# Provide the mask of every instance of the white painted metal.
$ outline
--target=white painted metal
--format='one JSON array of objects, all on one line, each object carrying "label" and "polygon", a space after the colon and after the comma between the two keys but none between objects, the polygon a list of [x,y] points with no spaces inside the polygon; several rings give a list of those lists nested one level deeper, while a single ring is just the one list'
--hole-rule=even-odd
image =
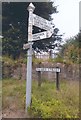
[{"label": "white painted metal", "polygon": [[47,38],[50,38],[52,36],[52,32],[50,31],[44,31],[46,32],[42,32],[34,34],[33,35],[33,40],[31,41],[35,41]]},{"label": "white painted metal", "polygon": [[26,56],[28,56],[27,63],[27,74],[26,87],[26,110],[27,112],[27,108],[30,106],[31,102],[31,91],[32,77],[32,22],[33,12],[35,8],[33,4],[31,2],[28,8],[29,14],[28,27],[28,42],[30,45],[30,47],[28,51],[28,55]]},{"label": "white painted metal", "polygon": [[36,68],[37,73],[38,71],[45,72],[61,72],[60,68]]},{"label": "white painted metal", "polygon": [[29,49],[30,48],[30,44],[26,43],[28,44],[24,44],[23,47],[23,49]]},{"label": "white painted metal", "polygon": [[52,25],[53,26],[51,22],[35,14],[33,14],[33,25],[40,28],[45,30],[49,30],[52,29]]}]

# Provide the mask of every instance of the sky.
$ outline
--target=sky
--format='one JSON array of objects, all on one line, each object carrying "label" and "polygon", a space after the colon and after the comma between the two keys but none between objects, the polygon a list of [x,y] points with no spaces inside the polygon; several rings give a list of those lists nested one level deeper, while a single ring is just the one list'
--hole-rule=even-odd
[{"label": "sky", "polygon": [[57,6],[58,6],[57,9],[59,12],[60,13],[54,14],[52,15],[53,19],[53,21],[56,27],[59,28],[61,34],[63,34],[64,32],[63,38],[64,40],[74,36],[77,34],[78,34],[79,30],[79,4],[80,0],[53,0],[55,1],[54,5]]}]

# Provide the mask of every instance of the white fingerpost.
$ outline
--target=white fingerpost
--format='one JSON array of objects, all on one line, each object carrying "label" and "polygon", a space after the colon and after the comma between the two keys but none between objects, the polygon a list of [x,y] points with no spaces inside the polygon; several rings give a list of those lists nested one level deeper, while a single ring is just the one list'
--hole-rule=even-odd
[{"label": "white fingerpost", "polygon": [[31,102],[31,92],[32,78],[32,32],[33,18],[33,12],[35,8],[33,4],[31,3],[30,3],[27,9],[28,9],[29,13],[28,26],[28,43],[30,46],[28,50],[27,57],[27,75],[26,79],[27,77],[26,84],[26,110],[27,112],[27,108],[30,106]]}]

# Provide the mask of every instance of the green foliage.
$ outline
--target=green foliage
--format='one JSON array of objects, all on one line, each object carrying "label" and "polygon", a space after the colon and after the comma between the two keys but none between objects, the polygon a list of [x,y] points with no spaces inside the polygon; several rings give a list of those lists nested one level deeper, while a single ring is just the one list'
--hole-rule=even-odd
[{"label": "green foliage", "polygon": [[11,56],[11,54],[14,59],[16,55],[18,58],[20,55],[21,52],[22,54],[23,50],[23,42],[21,38],[20,40],[21,36],[22,35],[18,35],[22,33],[19,32],[21,31],[15,28],[13,29],[9,29],[5,34],[6,37],[3,38],[2,47],[2,51],[3,55],[7,55]]},{"label": "green foliage", "polygon": [[60,56],[59,56],[55,58],[54,61],[55,62],[63,63],[63,58]]},{"label": "green foliage", "polygon": [[38,58],[33,57],[32,62],[34,63],[32,64],[37,64],[48,61],[49,60],[46,60]]},{"label": "green foliage", "polygon": [[18,59],[14,60],[13,58],[6,55],[7,56],[2,56],[2,63],[6,64],[4,65],[17,66],[24,63],[25,65],[27,62],[27,58],[25,56],[24,60],[22,57]]},{"label": "green foliage", "polygon": [[59,55],[55,58],[49,58],[48,60],[49,64],[50,62],[53,63],[65,63],[63,61],[63,57]]},{"label": "green foliage", "polygon": [[78,35],[74,37],[69,39],[70,40],[66,40],[68,41],[63,45],[61,52],[60,50],[60,53],[64,60],[64,62],[68,63],[72,63],[70,64],[75,63],[80,63],[81,62],[79,58],[79,56],[81,49],[79,47],[79,36]]},{"label": "green foliage", "polygon": [[60,91],[56,91],[55,84],[51,82],[47,82],[43,83],[41,88],[38,88],[36,82],[33,82],[33,86],[32,101],[32,105],[30,109],[29,110],[29,111],[33,117],[51,118],[78,118],[78,113],[79,101],[79,97],[78,90],[77,88],[77,92],[75,89],[76,87],[79,88],[78,87],[78,83],[77,85],[76,82],[71,83],[62,81],[60,88]]},{"label": "green foliage", "polygon": [[13,65],[15,65],[13,64],[17,62],[15,61],[10,57],[6,55],[7,56],[3,56],[2,58],[2,62],[7,65],[7,64],[10,65],[8,64]]},{"label": "green foliage", "polygon": [[[56,90],[56,86],[54,82],[48,82],[50,81],[44,82],[43,82],[41,87],[38,87],[37,82],[35,81],[33,81],[32,86],[32,102],[31,106],[28,110],[29,116],[35,118],[33,117],[40,118],[78,118],[79,112],[79,85],[78,81],[62,81],[64,80],[60,81],[60,91],[58,91]],[[6,79],[4,80],[3,81],[3,110],[8,109],[14,104],[15,108],[13,109],[17,110],[21,109],[25,109],[25,105],[26,85],[26,81],[23,81],[11,79]]]}]

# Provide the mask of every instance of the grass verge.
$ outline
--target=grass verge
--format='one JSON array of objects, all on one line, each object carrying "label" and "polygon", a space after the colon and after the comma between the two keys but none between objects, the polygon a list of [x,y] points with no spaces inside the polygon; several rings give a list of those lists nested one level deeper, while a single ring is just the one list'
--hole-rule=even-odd
[{"label": "grass verge", "polygon": [[[29,113],[30,117],[49,118],[78,118],[79,116],[79,82],[77,81],[61,81],[60,84],[60,89],[58,92],[56,89],[55,83],[53,82],[46,81],[42,83],[41,87],[38,87],[37,82],[38,81],[33,81],[32,84],[32,104],[28,111],[29,111]],[[22,109],[24,110],[25,108],[25,98],[26,91],[25,93],[26,85],[25,87],[26,82],[24,81],[18,80],[7,79],[3,80],[3,86],[2,88],[3,92],[2,96],[3,100],[2,107],[3,105],[3,110],[6,109],[10,109],[12,106],[12,108],[17,110]]]}]

